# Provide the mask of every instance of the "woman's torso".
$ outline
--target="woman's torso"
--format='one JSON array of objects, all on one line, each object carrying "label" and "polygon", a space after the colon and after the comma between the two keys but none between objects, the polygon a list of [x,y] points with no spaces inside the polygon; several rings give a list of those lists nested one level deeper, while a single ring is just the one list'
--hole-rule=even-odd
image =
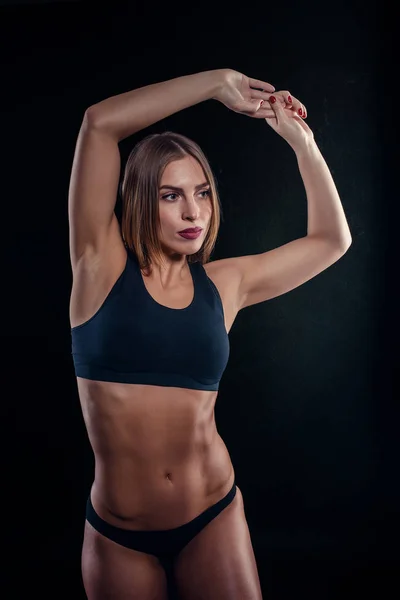
[{"label": "woman's torso", "polygon": [[[228,451],[217,431],[214,416],[214,409],[218,392],[174,387],[94,381],[77,377],[77,383],[83,415],[95,458],[95,477],[91,493],[93,505],[101,517],[117,526],[140,529],[170,529],[189,521],[226,494],[234,482],[234,472]],[[101,258],[93,258],[75,272],[70,304],[71,328],[84,323],[99,309],[124,268],[127,252],[123,250]],[[220,267],[220,260],[204,265],[204,269],[217,288],[220,295],[224,311],[225,328],[228,333],[237,314],[237,278]],[[170,308],[183,309],[191,303],[194,291],[190,276],[178,289],[165,291],[150,278],[142,277],[148,292],[158,303]]]}]

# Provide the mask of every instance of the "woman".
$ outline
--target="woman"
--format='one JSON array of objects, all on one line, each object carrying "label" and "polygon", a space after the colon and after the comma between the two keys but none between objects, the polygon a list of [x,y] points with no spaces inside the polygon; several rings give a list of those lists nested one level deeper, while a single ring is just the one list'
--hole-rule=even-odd
[{"label": "woman", "polygon": [[[82,411],[95,457],[95,476],[87,504],[82,555],[83,582],[89,600],[112,598],[149,600],[167,598],[166,567],[172,568],[180,599],[261,599],[261,588],[242,498],[227,448],[216,430],[214,410],[219,384],[229,356],[228,333],[240,309],[293,289],[337,260],[348,248],[350,237],[344,213],[328,169],[315,144],[311,130],[302,120],[307,114],[305,106],[287,92],[276,92],[273,86],[230,69],[219,69],[176,78],[106,99],[86,111],[78,137],[71,177],[69,198],[70,248],[73,277],[70,306],[73,356]],[[191,139],[170,132],[149,136],[136,145],[128,158],[122,185],[123,212],[121,230],[114,212],[120,172],[119,141],[172,114],[207,99],[216,99],[235,112],[264,120],[295,149],[311,209],[308,236],[266,253],[209,262],[220,224],[220,206],[215,180],[204,153]],[[182,230],[197,227],[197,234],[182,234]]]}]

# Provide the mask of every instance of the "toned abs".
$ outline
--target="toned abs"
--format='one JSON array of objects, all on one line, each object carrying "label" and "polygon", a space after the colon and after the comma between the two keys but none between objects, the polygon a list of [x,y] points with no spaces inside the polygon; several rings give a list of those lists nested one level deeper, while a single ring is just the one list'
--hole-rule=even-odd
[{"label": "toned abs", "polygon": [[175,528],[191,520],[220,498],[224,491],[229,491],[234,479],[234,472],[228,451],[216,428],[214,410],[218,391],[191,390],[184,388],[91,381],[77,377],[81,406],[90,441],[95,455],[95,481],[91,493],[93,504],[101,517],[114,525],[126,528],[150,530]]}]

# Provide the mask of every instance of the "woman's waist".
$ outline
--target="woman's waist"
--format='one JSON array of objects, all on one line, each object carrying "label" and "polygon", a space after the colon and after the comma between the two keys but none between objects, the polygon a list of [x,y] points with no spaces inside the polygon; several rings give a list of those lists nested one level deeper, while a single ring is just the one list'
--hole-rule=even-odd
[{"label": "woman's waist", "polygon": [[198,514],[227,486],[234,475],[230,456],[222,439],[217,433],[215,439],[209,447],[198,452],[193,451],[177,460],[168,456],[168,454],[138,458],[134,453],[131,457],[117,455],[107,459],[96,457],[95,470],[95,478],[91,492],[92,501],[96,510],[102,518],[114,525],[127,528],[161,528],[173,528],[192,518]]}]

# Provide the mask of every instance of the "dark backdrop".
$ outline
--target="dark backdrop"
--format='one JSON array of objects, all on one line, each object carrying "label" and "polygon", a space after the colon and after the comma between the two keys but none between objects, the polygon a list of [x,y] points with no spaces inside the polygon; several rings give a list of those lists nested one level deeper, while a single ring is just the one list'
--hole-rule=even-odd
[{"label": "dark backdrop", "polygon": [[[346,2],[262,3],[220,5],[136,3],[0,2],[2,154],[2,338],[3,544],[9,560],[2,565],[7,598],[26,598],[26,589],[42,598],[84,598],[79,570],[86,500],[93,478],[93,459],[80,409],[70,347],[69,296],[72,281],[68,245],[68,187],[76,139],[85,108],[107,97],[165,79],[209,69],[230,67],[289,90],[308,107],[308,123],[335,179],[354,240],[348,252],[330,268],[290,293],[240,312],[230,333],[231,353],[216,405],[216,425],[229,450],[244,499],[265,600],[305,597],[318,599],[361,598],[369,590],[378,598],[389,598],[383,587],[394,584],[398,562],[398,419],[394,376],[398,363],[397,238],[398,198],[396,73],[391,18],[383,3]],[[224,217],[213,259],[267,251],[307,234],[307,202],[294,151],[265,122],[236,114],[215,101],[207,101],[174,115],[120,143],[123,167],[133,145],[148,133],[169,129],[188,135],[202,146],[218,178]]]}]

